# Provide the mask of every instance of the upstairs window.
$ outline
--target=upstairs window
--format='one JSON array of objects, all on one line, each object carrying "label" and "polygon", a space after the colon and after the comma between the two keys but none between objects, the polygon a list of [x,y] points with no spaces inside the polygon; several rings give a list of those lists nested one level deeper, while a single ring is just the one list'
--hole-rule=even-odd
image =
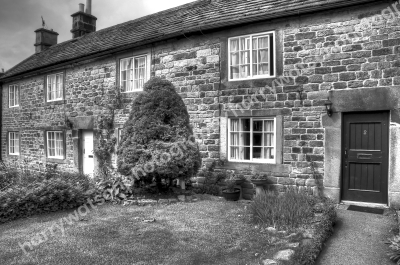
[{"label": "upstairs window", "polygon": [[255,162],[270,163],[275,163],[276,155],[276,122],[275,118],[270,118],[266,119],[260,118],[238,118],[238,119],[229,119],[229,129],[228,136],[229,146],[228,153],[229,161]]},{"label": "upstairs window", "polygon": [[229,56],[229,80],[241,80],[271,77],[275,77],[275,36],[274,32],[269,32],[265,33],[229,38],[228,42]]},{"label": "upstairs window", "polygon": [[8,139],[9,137],[9,154],[12,155],[19,155],[20,151],[20,149],[19,145],[20,139],[19,132],[9,132]]},{"label": "upstairs window", "polygon": [[9,88],[9,107],[18,107],[19,105],[19,86],[15,85],[10,85]]},{"label": "upstairs window", "polygon": [[147,56],[137,56],[135,57],[127,58],[120,60],[120,85],[123,92],[127,92],[142,91],[144,84],[148,78],[147,74],[148,70],[147,60]]},{"label": "upstairs window", "polygon": [[47,102],[55,101],[64,99],[63,98],[63,75],[64,74],[60,73],[58,74],[47,75]]},{"label": "upstairs window", "polygon": [[48,158],[52,158],[63,159],[64,157],[64,135],[63,131],[47,131],[47,156]]}]

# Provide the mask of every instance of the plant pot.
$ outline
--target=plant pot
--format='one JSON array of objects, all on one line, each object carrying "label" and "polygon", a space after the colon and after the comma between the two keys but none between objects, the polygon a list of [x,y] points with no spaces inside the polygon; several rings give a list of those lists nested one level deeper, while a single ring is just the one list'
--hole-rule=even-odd
[{"label": "plant pot", "polygon": [[269,181],[265,179],[255,179],[251,180],[252,183],[257,186],[262,186],[269,183]]},{"label": "plant pot", "polygon": [[240,189],[235,188],[234,191],[235,192],[228,192],[226,189],[222,190],[223,197],[228,201],[235,201],[239,200],[240,196]]}]

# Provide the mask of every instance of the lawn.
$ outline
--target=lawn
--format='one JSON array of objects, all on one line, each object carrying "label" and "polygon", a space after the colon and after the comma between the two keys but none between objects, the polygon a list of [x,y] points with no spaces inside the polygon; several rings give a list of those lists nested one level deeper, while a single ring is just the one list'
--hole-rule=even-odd
[{"label": "lawn", "polygon": [[[136,206],[126,206],[106,204],[92,211],[79,221],[72,221],[71,225],[64,221],[65,234],[63,237],[60,229],[54,229],[51,235],[48,229],[56,222],[60,223],[61,218],[66,218],[72,211],[66,211],[35,216],[0,225],[0,258],[1,264],[26,264],[57,265],[66,264],[134,264],[138,265],[157,264],[191,265],[198,264],[258,264],[262,260],[268,257],[272,250],[279,250],[279,247],[271,247],[268,234],[261,232],[259,228],[249,222],[244,210],[245,204],[232,202],[203,200],[196,202],[142,207]],[[48,240],[28,251],[29,255],[24,254],[19,244],[29,241],[36,235],[47,230]],[[156,222],[143,222],[152,219]]]}]

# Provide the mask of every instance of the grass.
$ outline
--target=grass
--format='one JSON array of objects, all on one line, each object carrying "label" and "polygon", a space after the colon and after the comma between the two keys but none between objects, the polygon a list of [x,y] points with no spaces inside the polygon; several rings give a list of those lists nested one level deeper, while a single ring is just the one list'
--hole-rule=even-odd
[{"label": "grass", "polygon": [[[67,217],[72,211],[52,213],[19,220],[13,222],[0,225],[0,256],[1,264],[47,265],[60,264],[133,264],[137,265],[152,264],[174,265],[185,264],[258,264],[262,260],[270,257],[279,246],[271,246],[271,237],[250,222],[242,204],[222,201],[200,201],[195,203],[182,203],[165,206],[143,207],[131,206],[127,207],[109,204],[101,206],[84,217],[88,220],[74,222],[72,226],[65,224],[65,236],[63,237],[60,230],[56,230],[54,236],[49,236],[47,241],[39,245],[29,252],[29,256],[25,255],[18,244],[30,240],[38,233],[45,231],[55,222],[60,222],[60,218]],[[156,222],[146,223],[142,220],[155,218]]]}]

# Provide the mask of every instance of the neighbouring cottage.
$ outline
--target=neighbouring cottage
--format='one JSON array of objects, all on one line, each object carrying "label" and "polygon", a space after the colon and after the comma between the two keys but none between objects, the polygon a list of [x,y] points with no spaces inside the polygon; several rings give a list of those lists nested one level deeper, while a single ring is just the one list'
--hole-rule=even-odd
[{"label": "neighbouring cottage", "polygon": [[[96,168],[96,159],[91,152],[98,143],[97,121],[107,110],[99,103],[104,97],[116,94],[116,86],[122,93],[124,108],[115,112],[115,132],[117,136],[130,111],[130,103],[141,91],[144,83],[153,75],[171,80],[187,106],[204,163],[209,163],[215,160],[227,160],[220,168],[233,169],[244,174],[249,171],[269,173],[270,184],[279,189],[284,185],[312,186],[322,185],[324,194],[336,201],[355,201],[400,206],[400,122],[400,67],[400,24],[398,3],[389,1],[356,0],[252,1],[228,0],[199,0],[191,3],[101,30],[96,31],[96,18],[90,12],[90,0],[86,12],[81,4],[80,11],[72,15],[73,19],[72,39],[57,45],[57,33],[43,28],[36,30],[36,53],[6,72],[0,79],[2,90],[2,118],[1,141],[2,159],[38,170],[47,163],[58,163],[60,169],[92,173]],[[250,198],[253,192],[252,183],[244,183],[244,198]]]}]

